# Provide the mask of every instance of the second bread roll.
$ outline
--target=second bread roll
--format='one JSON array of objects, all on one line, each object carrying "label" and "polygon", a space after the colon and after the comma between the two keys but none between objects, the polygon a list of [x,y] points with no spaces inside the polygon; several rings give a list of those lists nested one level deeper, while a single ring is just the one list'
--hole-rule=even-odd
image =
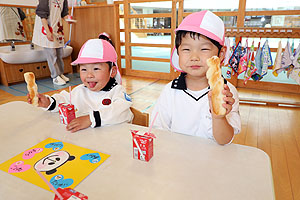
[{"label": "second bread roll", "polygon": [[222,104],[226,102],[223,99],[225,96],[222,92],[224,88],[224,79],[221,75],[220,60],[217,56],[213,56],[207,60],[208,69],[206,73],[206,76],[208,80],[209,85],[212,91],[211,101],[212,101],[213,112],[217,115],[224,115],[226,114],[226,110],[223,106]]},{"label": "second bread roll", "polygon": [[30,97],[32,101],[32,105],[37,106],[38,106],[38,98],[37,96],[38,92],[38,88],[35,82],[35,76],[33,72],[26,72],[25,74],[24,72],[24,77],[27,84],[27,89]]}]

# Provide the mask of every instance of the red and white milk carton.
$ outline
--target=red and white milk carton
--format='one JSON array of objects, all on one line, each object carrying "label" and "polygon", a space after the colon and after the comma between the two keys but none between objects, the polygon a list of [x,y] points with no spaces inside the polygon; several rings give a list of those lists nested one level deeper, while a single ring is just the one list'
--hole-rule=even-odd
[{"label": "red and white milk carton", "polygon": [[60,103],[58,107],[59,109],[60,119],[61,123],[65,124],[65,125],[69,124],[72,120],[76,118],[75,113],[74,105],[70,104],[62,103]]},{"label": "red and white milk carton", "polygon": [[[85,195],[79,192],[74,190],[75,189],[67,188],[58,188],[57,191],[63,198],[63,200],[88,200],[88,197]],[[60,199],[56,194],[54,200],[60,200]]]},{"label": "red and white milk carton", "polygon": [[135,130],[131,130],[133,141],[133,157],[134,159],[138,159],[143,161],[147,161],[147,162],[152,158],[153,154],[153,137],[150,136],[137,134],[139,132]]}]

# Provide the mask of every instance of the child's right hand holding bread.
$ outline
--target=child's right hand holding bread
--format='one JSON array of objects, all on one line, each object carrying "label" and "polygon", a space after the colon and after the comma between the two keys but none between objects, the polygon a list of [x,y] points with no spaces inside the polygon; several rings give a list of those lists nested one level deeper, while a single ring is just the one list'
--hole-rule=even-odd
[{"label": "child's right hand holding bread", "polygon": [[[38,107],[48,108],[50,104],[50,100],[49,97],[48,97],[44,95],[39,93],[37,94],[38,100]],[[29,94],[27,94],[27,102],[30,104],[32,104],[32,99],[31,99]]]}]

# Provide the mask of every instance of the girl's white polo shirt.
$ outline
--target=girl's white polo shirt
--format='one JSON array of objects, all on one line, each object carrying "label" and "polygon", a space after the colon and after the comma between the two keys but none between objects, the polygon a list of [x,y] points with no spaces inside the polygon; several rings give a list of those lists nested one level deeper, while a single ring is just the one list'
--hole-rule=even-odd
[{"label": "girl's white polo shirt", "polygon": [[[214,139],[212,131],[212,117],[209,108],[208,94],[209,88],[198,91],[192,91],[186,88],[185,78],[185,74],[183,74],[166,85],[155,105],[152,114],[151,122],[158,111],[158,115],[153,127],[157,128],[166,129],[172,132],[180,133],[188,135],[197,136],[205,138]],[[227,82],[228,85],[235,101],[232,107],[232,111],[226,116],[228,123],[234,128],[234,134],[240,133],[241,127],[241,119],[239,113],[239,104],[238,93],[235,87],[231,83]]]}]

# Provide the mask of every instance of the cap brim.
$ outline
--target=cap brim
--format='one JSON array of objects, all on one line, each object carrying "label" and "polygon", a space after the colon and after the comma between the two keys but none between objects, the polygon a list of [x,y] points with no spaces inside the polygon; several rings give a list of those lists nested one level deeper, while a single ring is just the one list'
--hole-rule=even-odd
[{"label": "cap brim", "polygon": [[77,58],[73,63],[72,61],[71,65],[86,64],[94,63],[109,62],[113,62],[110,60],[108,60],[96,58],[91,58],[79,57],[81,58]]},{"label": "cap brim", "polygon": [[172,67],[176,70],[180,72],[182,72],[184,71],[180,68],[179,63],[179,56],[178,56],[176,47],[174,47],[171,54],[171,59],[170,59]]}]

